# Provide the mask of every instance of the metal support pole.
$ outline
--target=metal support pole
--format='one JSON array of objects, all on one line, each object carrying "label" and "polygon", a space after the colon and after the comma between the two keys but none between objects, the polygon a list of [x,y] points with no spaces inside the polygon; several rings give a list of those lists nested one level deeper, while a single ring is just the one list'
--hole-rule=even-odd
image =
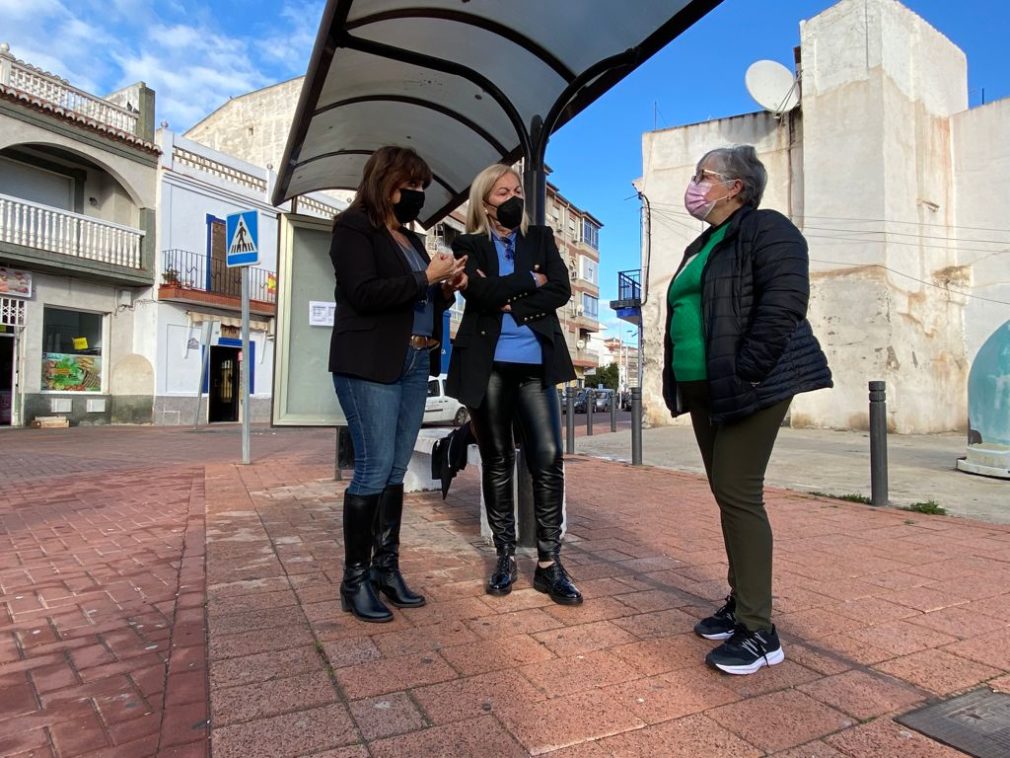
[{"label": "metal support pole", "polygon": [[517,539],[519,547],[533,547],[537,546],[535,513],[533,499],[533,482],[526,459],[524,447],[520,445],[516,450],[515,459],[515,474],[517,511],[516,512]]},{"label": "metal support pole", "polygon": [[613,393],[609,395],[610,409],[610,420],[611,432],[617,432],[617,394],[615,390]]},{"label": "metal support pole", "polygon": [[869,381],[870,463],[871,469],[871,503],[877,506],[888,504],[887,425],[886,418],[886,383],[882,381]]},{"label": "metal support pole", "polygon": [[587,436],[593,436],[593,414],[595,402],[595,396],[593,390],[586,390],[586,422]]},{"label": "metal support pole", "polygon": [[335,464],[334,477],[336,481],[342,481],[342,472],[340,463],[341,455],[341,449],[340,438],[342,427],[338,426],[336,428],[335,455]]},{"label": "metal support pole", "polygon": [[201,358],[201,373],[197,393],[197,400],[194,415],[194,430],[198,428],[200,419],[204,385],[207,381],[209,371],[210,349],[210,342],[213,331],[213,322],[209,321],[204,321],[201,330],[201,347],[203,351]]},{"label": "metal support pole", "polygon": [[570,455],[575,453],[575,412],[574,408],[575,394],[575,387],[568,387],[565,391],[566,415],[566,452]]},{"label": "metal support pole", "polygon": [[640,386],[631,387],[632,407],[631,411],[632,417],[632,465],[642,465],[642,395]]},{"label": "metal support pole", "polygon": [[242,427],[242,464],[250,464],[250,380],[251,372],[249,364],[250,350],[249,316],[250,306],[249,275],[249,266],[241,266],[241,335],[242,347],[240,369],[240,388]]}]

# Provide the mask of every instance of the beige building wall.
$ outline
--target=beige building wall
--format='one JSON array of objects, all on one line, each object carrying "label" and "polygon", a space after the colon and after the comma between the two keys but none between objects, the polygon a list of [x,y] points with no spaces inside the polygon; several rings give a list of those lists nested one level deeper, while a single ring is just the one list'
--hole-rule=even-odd
[{"label": "beige building wall", "polygon": [[804,232],[810,248],[812,287],[809,318],[827,353],[835,378],[836,389],[797,396],[789,417],[792,425],[862,430],[868,426],[867,381],[887,381],[889,428],[906,434],[966,429],[966,381],[972,358],[984,339],[1010,316],[1010,270],[1005,261],[1009,234],[991,231],[1004,226],[995,207],[1010,183],[1010,100],[968,111],[966,56],[939,32],[895,0],[844,0],[800,26],[801,107],[779,121],[773,114],[754,114],[646,134],[643,138],[643,189],[653,208],[652,249],[649,301],[644,310],[646,329],[645,398],[651,423],[668,423],[660,386],[664,294],[684,247],[702,227],[684,214],[681,197],[695,160],[711,147],[736,143],[754,143],[771,176],[763,205],[787,213]]}]

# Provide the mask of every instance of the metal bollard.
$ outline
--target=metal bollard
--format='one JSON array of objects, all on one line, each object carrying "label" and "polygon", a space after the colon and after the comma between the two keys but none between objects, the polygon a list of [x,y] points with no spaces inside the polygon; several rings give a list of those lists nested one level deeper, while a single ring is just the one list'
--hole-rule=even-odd
[{"label": "metal bollard", "polygon": [[609,395],[610,401],[610,420],[611,432],[617,432],[617,395],[616,391]]},{"label": "metal bollard", "polygon": [[586,393],[586,408],[587,430],[587,436],[593,436],[593,415],[595,403],[595,396],[593,390],[588,390]]},{"label": "metal bollard", "polygon": [[632,404],[632,465],[638,466],[642,465],[642,396],[640,387],[633,387],[631,390]]},{"label": "metal bollard", "polygon": [[871,503],[876,506],[887,505],[888,501],[887,425],[886,418],[886,383],[882,381],[869,381],[870,464],[871,482]]},{"label": "metal bollard", "polygon": [[342,472],[340,464],[341,456],[341,448],[340,441],[341,427],[337,425],[336,430],[335,457],[334,462],[335,467],[334,472],[334,479],[337,481],[342,481]]},{"label": "metal bollard", "polygon": [[574,388],[570,387],[565,390],[566,414],[566,450],[567,454],[575,454],[575,413],[574,408],[575,396],[575,392]]}]

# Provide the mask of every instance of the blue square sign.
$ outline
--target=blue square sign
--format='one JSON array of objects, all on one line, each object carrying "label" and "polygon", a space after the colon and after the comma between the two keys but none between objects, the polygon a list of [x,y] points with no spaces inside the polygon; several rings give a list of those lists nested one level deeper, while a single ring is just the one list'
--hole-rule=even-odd
[{"label": "blue square sign", "polygon": [[227,266],[232,267],[255,265],[259,263],[258,236],[258,215],[256,211],[252,210],[226,216]]}]

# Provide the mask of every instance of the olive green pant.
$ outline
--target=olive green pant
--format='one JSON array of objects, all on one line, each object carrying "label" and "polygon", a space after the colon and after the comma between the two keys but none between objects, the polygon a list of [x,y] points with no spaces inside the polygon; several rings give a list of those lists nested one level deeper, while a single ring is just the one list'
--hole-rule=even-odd
[{"label": "olive green pant", "polygon": [[735,423],[713,425],[710,421],[707,382],[682,382],[679,387],[686,407],[690,412],[693,427],[704,463],[709,483],[720,510],[722,532],[728,560],[728,583],[736,603],[736,620],[752,631],[771,629],[772,593],[773,537],[763,498],[764,476],[777,435],[790,403],[789,399],[759,411]]}]

